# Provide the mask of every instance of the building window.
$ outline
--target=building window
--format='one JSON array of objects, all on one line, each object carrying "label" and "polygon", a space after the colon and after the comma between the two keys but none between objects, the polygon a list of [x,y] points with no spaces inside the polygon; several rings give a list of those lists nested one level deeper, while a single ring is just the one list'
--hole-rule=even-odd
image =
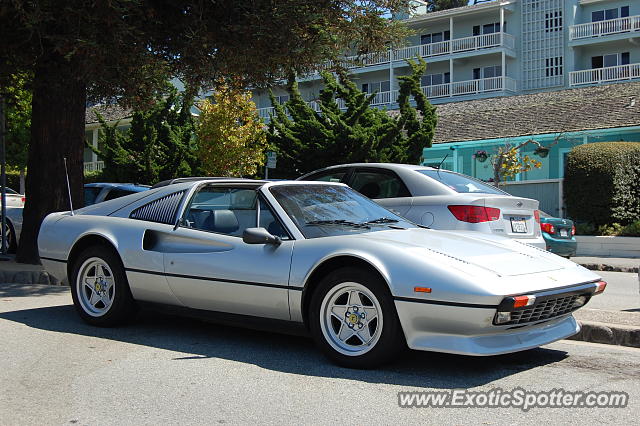
[{"label": "building window", "polygon": [[545,32],[561,31],[563,26],[562,10],[558,11],[545,13]]},{"label": "building window", "polygon": [[422,76],[421,80],[421,84],[423,87],[428,86],[433,86],[442,84],[446,84],[450,83],[450,72],[435,74],[431,74]]},{"label": "building window", "polygon": [[502,68],[499,64],[495,66],[491,66],[482,68],[477,68],[473,69],[473,79],[475,80],[483,78],[487,78],[500,77],[502,76]]},{"label": "building window", "polygon": [[[496,33],[500,32],[500,23],[492,23],[486,24],[481,26],[477,25],[473,27],[473,36],[478,36],[482,34],[489,34]],[[506,33],[506,27],[507,25],[504,21],[503,29]]]},{"label": "building window", "polygon": [[593,11],[592,14],[592,22],[597,22],[601,21],[606,20],[616,19],[620,17],[629,17],[629,6],[622,6],[624,7]]},{"label": "building window", "polygon": [[613,54],[598,56],[591,57],[592,69],[607,67],[612,67],[622,65],[628,65],[630,62],[630,52],[623,52],[618,54]]},{"label": "building window", "polygon": [[390,91],[390,81],[379,81],[381,82],[363,83],[361,86],[363,92],[371,94],[377,92],[386,92]]},{"label": "building window", "polygon": [[557,57],[553,58],[546,58],[546,77],[550,77],[563,75],[563,57]]},{"label": "building window", "polygon": [[277,103],[281,105],[283,105],[287,102],[289,101],[289,95],[279,95],[281,96],[276,96],[274,97]]},{"label": "building window", "polygon": [[421,45],[436,43],[444,41],[450,41],[450,31],[447,31],[428,34],[421,35]]}]

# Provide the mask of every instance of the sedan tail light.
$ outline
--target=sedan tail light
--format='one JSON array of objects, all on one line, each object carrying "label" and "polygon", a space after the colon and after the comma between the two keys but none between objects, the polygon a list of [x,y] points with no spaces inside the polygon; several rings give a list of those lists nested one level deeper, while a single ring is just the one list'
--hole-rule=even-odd
[{"label": "sedan tail light", "polygon": [[571,235],[574,236],[576,235],[576,229],[575,225],[572,225]]},{"label": "sedan tail light", "polygon": [[541,226],[542,231],[547,233],[550,234],[554,234],[555,232],[555,228],[552,224],[548,223],[543,223],[539,226]]},{"label": "sedan tail light", "polygon": [[534,213],[535,222],[540,223],[540,212],[539,210],[535,210]]},{"label": "sedan tail light", "polygon": [[500,209],[488,207],[468,205],[449,205],[448,208],[457,219],[464,222],[475,223],[485,222],[498,220],[500,217]]},{"label": "sedan tail light", "polygon": [[22,204],[24,204],[26,200],[26,197],[21,197]]}]

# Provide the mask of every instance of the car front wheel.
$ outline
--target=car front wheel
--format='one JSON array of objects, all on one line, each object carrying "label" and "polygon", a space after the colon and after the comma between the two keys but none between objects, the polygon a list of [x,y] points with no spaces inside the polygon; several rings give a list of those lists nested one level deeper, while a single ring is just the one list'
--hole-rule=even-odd
[{"label": "car front wheel", "polygon": [[351,368],[371,368],[390,361],[399,350],[406,346],[403,334],[388,287],[380,277],[370,271],[349,267],[336,270],[323,279],[314,293],[310,305],[310,330],[317,344],[330,359],[340,365]]},{"label": "car front wheel", "polygon": [[114,250],[103,246],[94,246],[85,250],[75,261],[70,281],[72,289],[72,298],[77,311],[83,320],[92,325],[108,327],[121,324],[132,318],[136,311],[136,305],[131,294],[122,262]]}]

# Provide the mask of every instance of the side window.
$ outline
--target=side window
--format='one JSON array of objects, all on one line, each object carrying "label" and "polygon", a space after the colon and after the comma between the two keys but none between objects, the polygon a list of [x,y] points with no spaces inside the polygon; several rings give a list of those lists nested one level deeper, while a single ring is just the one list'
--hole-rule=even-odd
[{"label": "side window", "polygon": [[116,189],[111,189],[106,196],[104,201],[106,201],[122,197],[133,193],[133,191],[122,190]]},{"label": "side window", "polygon": [[351,187],[362,194],[369,198],[375,199],[404,197],[409,197],[410,193],[402,181],[392,172],[367,171],[363,170],[361,171],[356,171]]},{"label": "side window", "polygon": [[184,214],[182,221],[182,226],[195,229],[240,237],[246,228],[256,227],[257,219],[257,193],[255,189],[232,187],[204,186],[196,192]]},{"label": "side window", "polygon": [[334,170],[323,172],[307,177],[305,180],[312,181],[337,182],[341,182],[344,178],[347,173],[347,169],[340,169],[338,170]]},{"label": "side window", "polygon": [[85,187],[84,190],[84,206],[88,206],[92,205],[96,203],[96,199],[99,193],[101,192],[102,188],[98,187]]},{"label": "side window", "polygon": [[282,239],[289,239],[288,235],[281,224],[276,218],[268,204],[264,200],[260,199],[259,203],[260,207],[260,212],[258,220],[258,226],[264,228],[271,234],[279,237]]}]

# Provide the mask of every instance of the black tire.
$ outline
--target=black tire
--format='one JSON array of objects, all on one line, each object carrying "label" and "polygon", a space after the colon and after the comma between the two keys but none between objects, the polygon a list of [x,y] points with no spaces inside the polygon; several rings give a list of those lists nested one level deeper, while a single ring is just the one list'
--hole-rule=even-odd
[{"label": "black tire", "polygon": [[[91,325],[103,327],[111,327],[123,324],[134,318],[137,311],[137,306],[132,296],[122,261],[113,248],[98,245],[89,247],[82,252],[74,261],[69,281],[74,305],[78,313],[83,320]],[[85,285],[79,282],[79,275],[86,262],[97,262],[92,258],[105,263],[112,273],[104,276],[111,275],[113,280],[113,296],[110,306],[102,312],[89,312],[90,307],[85,308],[87,294],[95,291],[85,287]],[[79,293],[85,291],[85,296]],[[103,308],[107,307],[103,304]]]},{"label": "black tire", "polygon": [[[317,345],[330,360],[339,365],[347,368],[364,369],[373,368],[391,361],[398,353],[406,348],[406,342],[391,294],[386,283],[375,273],[361,268],[346,267],[335,270],[325,277],[314,291],[309,307],[309,327],[313,338]],[[324,312],[323,303],[328,294],[335,292],[345,283],[355,283],[366,287],[378,301],[382,314],[382,325],[378,339],[367,352],[360,354],[343,354],[331,344],[323,331]],[[346,318],[343,322],[348,325]]]},{"label": "black tire", "polygon": [[[7,234],[7,242],[6,240],[7,253],[15,253],[17,249],[16,237],[14,228],[12,224],[9,220],[7,220],[6,225],[8,231]],[[0,240],[0,244],[1,246],[1,242]]]}]

